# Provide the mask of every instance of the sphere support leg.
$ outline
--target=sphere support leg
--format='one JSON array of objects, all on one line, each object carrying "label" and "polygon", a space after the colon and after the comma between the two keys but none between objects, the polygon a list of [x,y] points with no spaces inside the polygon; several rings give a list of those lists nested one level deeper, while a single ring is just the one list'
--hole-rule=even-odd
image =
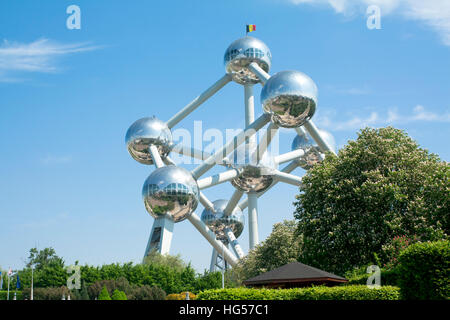
[{"label": "sphere support leg", "polygon": [[148,242],[144,255],[144,259],[151,251],[155,250],[162,254],[168,254],[170,250],[171,243],[173,234],[174,222],[170,219],[165,216],[155,219],[152,227]]},{"label": "sphere support leg", "polygon": [[258,222],[257,193],[251,192],[249,193],[248,194],[248,210],[249,232],[249,246],[250,250],[254,249],[255,246],[259,243]]}]

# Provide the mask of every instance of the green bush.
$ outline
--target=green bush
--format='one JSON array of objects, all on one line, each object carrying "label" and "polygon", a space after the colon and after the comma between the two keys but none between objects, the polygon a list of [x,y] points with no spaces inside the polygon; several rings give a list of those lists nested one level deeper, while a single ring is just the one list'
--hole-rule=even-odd
[{"label": "green bush", "polygon": [[450,295],[450,242],[446,240],[433,242],[419,243],[411,245],[400,254],[398,271],[399,273],[399,285],[401,289],[402,297],[406,299],[449,299]]},{"label": "green bush", "polygon": [[[387,285],[394,286],[398,286],[398,273],[397,269],[389,270],[381,269],[381,285],[383,286]],[[345,277],[349,280],[348,281],[347,283],[343,284],[344,286],[349,285],[363,285],[367,284],[367,279],[373,274],[365,273],[361,273],[363,274],[359,274],[349,277]]]},{"label": "green bush", "polygon": [[103,287],[98,297],[98,300],[112,300],[106,287],[107,286],[103,286]]},{"label": "green bush", "polygon": [[[0,291],[0,300],[7,300],[7,290],[2,290],[4,291]],[[23,296],[22,291],[17,291],[16,295],[16,299],[19,300],[23,300]],[[13,301],[15,290],[10,290],[9,295],[9,299]]]},{"label": "green bush", "polygon": [[[69,296],[70,292],[68,288],[64,286],[59,287],[37,288],[33,288],[33,299],[36,300],[61,300],[63,295],[67,298]],[[26,287],[23,291],[23,299],[31,300],[31,289]],[[76,297],[73,295],[75,294],[71,294],[71,299]]]},{"label": "green bush", "polygon": [[352,286],[346,286],[326,287],[322,286],[306,288],[280,289],[263,289],[243,288],[221,289],[206,290],[198,294],[197,300],[400,300],[400,289],[392,286],[383,286],[378,289],[371,289],[364,285],[354,285]]},{"label": "green bush", "polygon": [[116,289],[113,293],[111,298],[113,299],[111,300],[127,300],[127,298],[126,294],[122,291]]}]

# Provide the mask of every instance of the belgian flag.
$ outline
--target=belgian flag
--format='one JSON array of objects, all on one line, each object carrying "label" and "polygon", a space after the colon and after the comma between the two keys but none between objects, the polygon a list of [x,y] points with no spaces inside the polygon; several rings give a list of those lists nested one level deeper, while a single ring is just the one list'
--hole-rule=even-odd
[{"label": "belgian flag", "polygon": [[246,25],[246,31],[247,33],[252,32],[256,30],[256,25]]}]

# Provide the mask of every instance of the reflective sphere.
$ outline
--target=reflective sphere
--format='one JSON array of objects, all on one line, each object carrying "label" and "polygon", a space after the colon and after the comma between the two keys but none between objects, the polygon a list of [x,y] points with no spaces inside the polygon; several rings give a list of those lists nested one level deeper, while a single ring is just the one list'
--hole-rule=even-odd
[{"label": "reflective sphere", "polygon": [[191,173],[184,168],[171,165],[155,169],[145,181],[142,191],[143,200],[147,211],[155,218],[167,215],[175,222],[180,222],[187,218],[197,207],[199,200],[199,189],[197,184]]},{"label": "reflective sphere", "polygon": [[272,121],[282,127],[289,128],[297,127],[302,125],[313,116],[316,110],[318,89],[312,79],[303,73],[296,71],[282,71],[270,77],[263,87],[261,94],[261,101],[264,112],[272,115]]},{"label": "reflective sphere", "polygon": [[[304,151],[304,155],[297,160],[297,162],[301,168],[307,170],[311,169],[314,165],[322,160],[324,155],[316,143],[311,137],[307,136],[301,136],[297,135],[294,139],[292,143],[292,150],[300,149]],[[335,152],[335,144],[334,137],[328,132],[324,130],[318,130],[323,138],[331,147]]]},{"label": "reflective sphere", "polygon": [[131,125],[126,134],[126,138],[125,139],[128,151],[135,160],[143,164],[153,164],[153,160],[150,155],[149,148],[152,144],[156,146],[163,160],[170,152],[173,144],[172,141],[172,135],[170,130],[165,123],[158,119],[153,117],[146,117],[138,120]]},{"label": "reflective sphere", "polygon": [[227,49],[224,56],[224,61],[227,73],[231,74],[234,81],[241,84],[255,84],[259,82],[258,77],[248,69],[248,65],[253,62],[257,63],[264,71],[269,72],[272,57],[269,49],[261,40],[247,36],[234,41]]},{"label": "reflective sphere", "polygon": [[244,216],[241,210],[237,206],[231,215],[227,216],[224,213],[224,209],[226,208],[228,201],[226,200],[217,200],[213,202],[215,212],[206,209],[202,211],[201,219],[216,235],[218,240],[224,241],[228,240],[224,230],[228,227],[232,230],[236,238],[240,236],[243,230],[244,226]]},{"label": "reflective sphere", "polygon": [[240,172],[239,176],[235,178],[231,181],[232,185],[245,192],[259,192],[263,191],[269,187],[273,181],[273,170],[275,169],[275,165],[273,159],[266,150],[262,157],[259,161],[256,156],[256,148],[250,151],[248,145],[242,145],[233,152],[228,160],[232,167],[238,169]]}]

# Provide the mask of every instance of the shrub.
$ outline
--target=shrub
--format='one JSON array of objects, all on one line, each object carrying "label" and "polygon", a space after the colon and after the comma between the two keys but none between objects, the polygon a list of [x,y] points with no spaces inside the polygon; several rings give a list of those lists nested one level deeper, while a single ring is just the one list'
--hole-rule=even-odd
[{"label": "shrub", "polygon": [[111,298],[113,299],[111,300],[127,300],[127,298],[126,294],[122,291],[116,289],[113,293]]},{"label": "shrub", "polygon": [[410,246],[400,254],[398,272],[399,270],[399,285],[401,289],[402,295],[405,299],[449,299],[450,295],[450,242],[446,240],[441,241],[421,243],[417,243]]},{"label": "shrub", "polygon": [[[63,295],[67,298],[70,294],[70,292],[68,288],[64,286],[59,287],[37,288],[33,288],[33,299],[36,300],[61,300]],[[23,299],[31,300],[31,288],[25,288],[23,291]],[[71,295],[72,299],[73,295]]]},{"label": "shrub", "polygon": [[[397,269],[385,270],[387,269],[381,269],[381,285],[386,286],[384,285],[398,286],[398,273]],[[345,285],[343,286],[350,285],[363,285],[367,284],[367,279],[373,274],[367,273],[365,272],[366,268],[365,266],[364,268],[364,272],[350,276],[345,276],[348,280],[348,282],[342,285]]]},{"label": "shrub", "polygon": [[382,246],[381,253],[381,259],[383,263],[383,268],[387,270],[393,270],[398,264],[398,258],[401,252],[407,248],[410,244],[417,242],[417,237],[413,236],[411,239],[406,236],[396,236],[389,242]]},{"label": "shrub", "polygon": [[146,285],[142,286],[133,288],[129,297],[129,300],[165,300],[166,298],[166,293],[160,288],[156,286],[153,286]]},{"label": "shrub", "polygon": [[[5,291],[0,291],[0,300],[7,300],[7,290],[3,290]],[[17,291],[16,295],[16,299],[19,300],[23,300],[23,295],[22,291]],[[9,295],[9,299],[13,301],[15,290],[10,290]]]},{"label": "shrub", "polygon": [[107,289],[104,285],[98,297],[98,300],[111,300],[111,298]]},{"label": "shrub", "polygon": [[280,289],[263,289],[243,288],[221,289],[208,290],[198,293],[197,300],[400,300],[400,289],[392,286],[383,286],[378,289],[373,289],[369,288],[365,285],[353,285],[351,286],[346,286],[326,287],[322,286],[306,288]]},{"label": "shrub", "polygon": [[[186,292],[183,292],[179,294],[169,294],[166,299],[167,300],[186,300]],[[189,293],[189,299],[191,300],[195,300],[197,297],[194,293],[190,292]]]}]

